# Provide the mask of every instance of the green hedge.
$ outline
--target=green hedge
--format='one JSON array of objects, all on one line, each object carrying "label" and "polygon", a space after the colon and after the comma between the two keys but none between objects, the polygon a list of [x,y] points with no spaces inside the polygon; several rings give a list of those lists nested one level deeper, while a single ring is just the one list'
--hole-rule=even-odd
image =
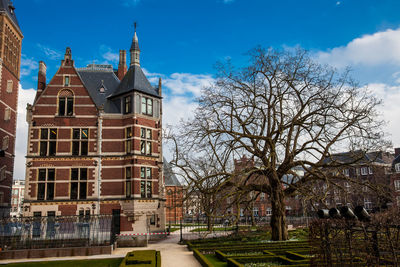
[{"label": "green hedge", "polygon": [[265,256],[261,256],[239,257],[234,257],[228,258],[227,262],[227,266],[230,267],[240,267],[245,266],[242,264],[251,263],[277,263],[280,265],[310,266],[309,261],[293,261],[282,256],[270,256],[266,255]]},{"label": "green hedge", "polygon": [[193,254],[194,256],[203,267],[214,267],[214,265],[210,263],[210,262],[201,252],[196,249],[193,249]]},{"label": "green hedge", "polygon": [[197,249],[201,251],[214,250],[236,249],[257,249],[272,250],[276,251],[285,250],[306,250],[310,248],[308,244],[306,245],[301,246],[300,244],[286,245],[270,245],[266,243],[250,244],[247,243],[243,244],[224,244],[218,245],[214,244],[213,246],[202,246],[188,247],[189,250]]},{"label": "green hedge", "polygon": [[142,250],[138,251],[134,251],[127,253],[127,254],[124,259],[119,266],[120,267],[147,267],[152,266],[157,267],[161,267],[161,255],[159,251],[153,250]]},{"label": "green hedge", "polygon": [[207,242],[194,244],[191,242],[187,242],[188,248],[190,251],[194,248],[208,248],[206,247],[214,248],[219,249],[217,248],[225,247],[229,248],[230,247],[251,247],[255,246],[259,247],[262,246],[272,248],[291,247],[309,247],[309,243],[305,241],[287,241],[265,242],[245,242],[238,240],[232,241],[228,241],[224,240],[226,241],[216,242]]}]

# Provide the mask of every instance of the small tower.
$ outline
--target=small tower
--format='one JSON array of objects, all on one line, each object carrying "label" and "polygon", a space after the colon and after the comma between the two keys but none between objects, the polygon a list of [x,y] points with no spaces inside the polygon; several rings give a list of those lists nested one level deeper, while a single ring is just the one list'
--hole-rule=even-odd
[{"label": "small tower", "polygon": [[140,51],[137,34],[136,33],[136,23],[135,21],[134,28],[135,28],[134,35],[132,42],[132,44],[130,50],[130,66],[134,66],[135,65],[140,66]]}]

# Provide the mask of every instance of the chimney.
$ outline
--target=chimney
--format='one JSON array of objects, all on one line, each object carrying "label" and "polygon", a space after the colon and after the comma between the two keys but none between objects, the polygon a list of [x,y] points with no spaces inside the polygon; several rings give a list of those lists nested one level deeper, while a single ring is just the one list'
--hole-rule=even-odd
[{"label": "chimney", "polygon": [[117,75],[120,81],[121,80],[122,80],[125,75],[127,71],[126,58],[126,50],[120,50],[119,53],[119,62]]},{"label": "chimney", "polygon": [[46,65],[43,61],[39,61],[39,65],[38,80],[37,90],[37,94],[39,94],[45,89],[46,85],[46,69],[47,69]]},{"label": "chimney", "polygon": [[395,157],[399,156],[400,154],[400,148],[395,148]]}]

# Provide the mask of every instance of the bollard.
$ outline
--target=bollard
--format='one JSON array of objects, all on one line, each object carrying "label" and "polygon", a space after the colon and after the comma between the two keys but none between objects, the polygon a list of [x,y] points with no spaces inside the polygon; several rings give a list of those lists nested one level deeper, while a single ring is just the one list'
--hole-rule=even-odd
[{"label": "bollard", "polygon": [[362,221],[370,221],[371,219],[371,217],[367,211],[363,206],[357,206],[354,210],[355,214],[361,222]]},{"label": "bollard", "polygon": [[350,208],[346,206],[343,206],[339,208],[340,212],[341,216],[342,216],[347,219],[355,219],[357,218],[354,213],[351,209],[352,208]]},{"label": "bollard", "polygon": [[341,218],[341,216],[340,211],[336,208],[332,208],[329,210],[329,214],[331,218]]},{"label": "bollard", "polygon": [[317,214],[320,219],[325,219],[329,218],[329,210],[325,209],[321,209],[317,211]]}]

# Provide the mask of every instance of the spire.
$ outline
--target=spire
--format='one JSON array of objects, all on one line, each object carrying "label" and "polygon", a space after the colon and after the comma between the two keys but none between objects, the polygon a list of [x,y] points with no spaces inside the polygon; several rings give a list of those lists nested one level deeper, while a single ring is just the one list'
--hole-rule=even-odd
[{"label": "spire", "polygon": [[135,65],[140,66],[140,52],[138,38],[136,32],[136,27],[137,25],[135,21],[134,26],[134,35],[131,46],[130,51],[130,66],[131,66]]}]

